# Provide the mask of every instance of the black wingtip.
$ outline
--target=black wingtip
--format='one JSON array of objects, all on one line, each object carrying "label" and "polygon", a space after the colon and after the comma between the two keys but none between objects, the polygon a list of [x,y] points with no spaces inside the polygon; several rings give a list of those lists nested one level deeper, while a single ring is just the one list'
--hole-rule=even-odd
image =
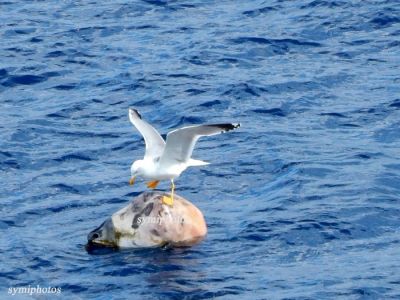
[{"label": "black wingtip", "polygon": [[213,124],[208,126],[218,127],[224,132],[230,131],[236,129],[240,127],[242,125],[239,123],[226,123],[222,124]]},{"label": "black wingtip", "polygon": [[137,115],[141,120],[142,118],[142,117],[140,113],[138,112],[139,111],[133,108],[129,108],[130,110],[131,111]]}]

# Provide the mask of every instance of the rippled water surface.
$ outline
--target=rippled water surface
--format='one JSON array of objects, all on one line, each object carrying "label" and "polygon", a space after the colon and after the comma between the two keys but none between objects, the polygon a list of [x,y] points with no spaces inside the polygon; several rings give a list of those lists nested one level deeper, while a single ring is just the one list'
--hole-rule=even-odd
[{"label": "rippled water surface", "polygon": [[[207,0],[179,1],[0,1],[0,213],[0,298],[7,297],[8,287],[35,285],[61,287],[63,298],[72,299],[353,299],[400,299],[400,201],[400,3],[396,0],[211,1]],[[189,249],[123,251],[89,254],[84,249],[87,233],[146,188],[142,182],[131,188],[128,184],[130,163],[143,155],[144,143],[127,119],[127,109],[131,105],[164,134],[174,128],[188,124],[240,121],[243,127],[232,133],[201,140],[195,152],[196,158],[212,162],[210,166],[189,169],[177,180],[177,192],[193,202],[203,211],[210,229],[204,243]],[[160,188],[168,189],[166,181]]]}]

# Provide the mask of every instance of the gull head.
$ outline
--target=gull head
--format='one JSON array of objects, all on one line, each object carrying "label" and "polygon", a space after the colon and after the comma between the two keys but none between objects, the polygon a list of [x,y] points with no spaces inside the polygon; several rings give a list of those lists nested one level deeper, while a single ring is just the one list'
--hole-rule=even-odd
[{"label": "gull head", "polygon": [[136,176],[137,176],[142,174],[144,165],[144,161],[142,160],[137,160],[133,162],[131,166],[131,178],[129,182],[131,186],[132,184],[133,186]]}]

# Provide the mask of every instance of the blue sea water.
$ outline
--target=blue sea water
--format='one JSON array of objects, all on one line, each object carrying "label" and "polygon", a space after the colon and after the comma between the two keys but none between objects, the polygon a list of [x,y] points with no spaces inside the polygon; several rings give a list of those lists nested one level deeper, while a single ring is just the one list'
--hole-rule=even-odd
[{"label": "blue sea water", "polygon": [[[294,1],[276,0],[212,1],[208,0],[26,1],[5,0],[0,2],[0,251],[0,299],[17,299],[31,296],[8,294],[8,288],[25,286],[60,287],[62,299],[400,299],[400,2],[396,0],[302,0]],[[86,235],[112,214],[145,189],[144,183],[128,186],[130,163],[143,155],[144,143],[127,119],[127,107],[134,107],[162,133],[187,124],[241,121],[241,130],[199,141],[193,157],[211,162],[209,166],[187,170],[177,181],[177,192],[202,209],[208,224],[208,236],[202,243],[192,248],[113,251],[89,254],[85,251]],[[55,295],[33,296],[52,300]],[[160,188],[169,189],[166,181]]]}]

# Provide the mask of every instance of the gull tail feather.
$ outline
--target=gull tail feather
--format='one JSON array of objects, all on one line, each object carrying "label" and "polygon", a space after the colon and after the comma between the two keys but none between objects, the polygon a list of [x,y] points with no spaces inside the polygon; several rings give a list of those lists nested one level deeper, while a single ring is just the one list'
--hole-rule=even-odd
[{"label": "gull tail feather", "polygon": [[204,161],[193,159],[189,159],[188,164],[190,166],[200,166],[209,165],[210,163]]}]

